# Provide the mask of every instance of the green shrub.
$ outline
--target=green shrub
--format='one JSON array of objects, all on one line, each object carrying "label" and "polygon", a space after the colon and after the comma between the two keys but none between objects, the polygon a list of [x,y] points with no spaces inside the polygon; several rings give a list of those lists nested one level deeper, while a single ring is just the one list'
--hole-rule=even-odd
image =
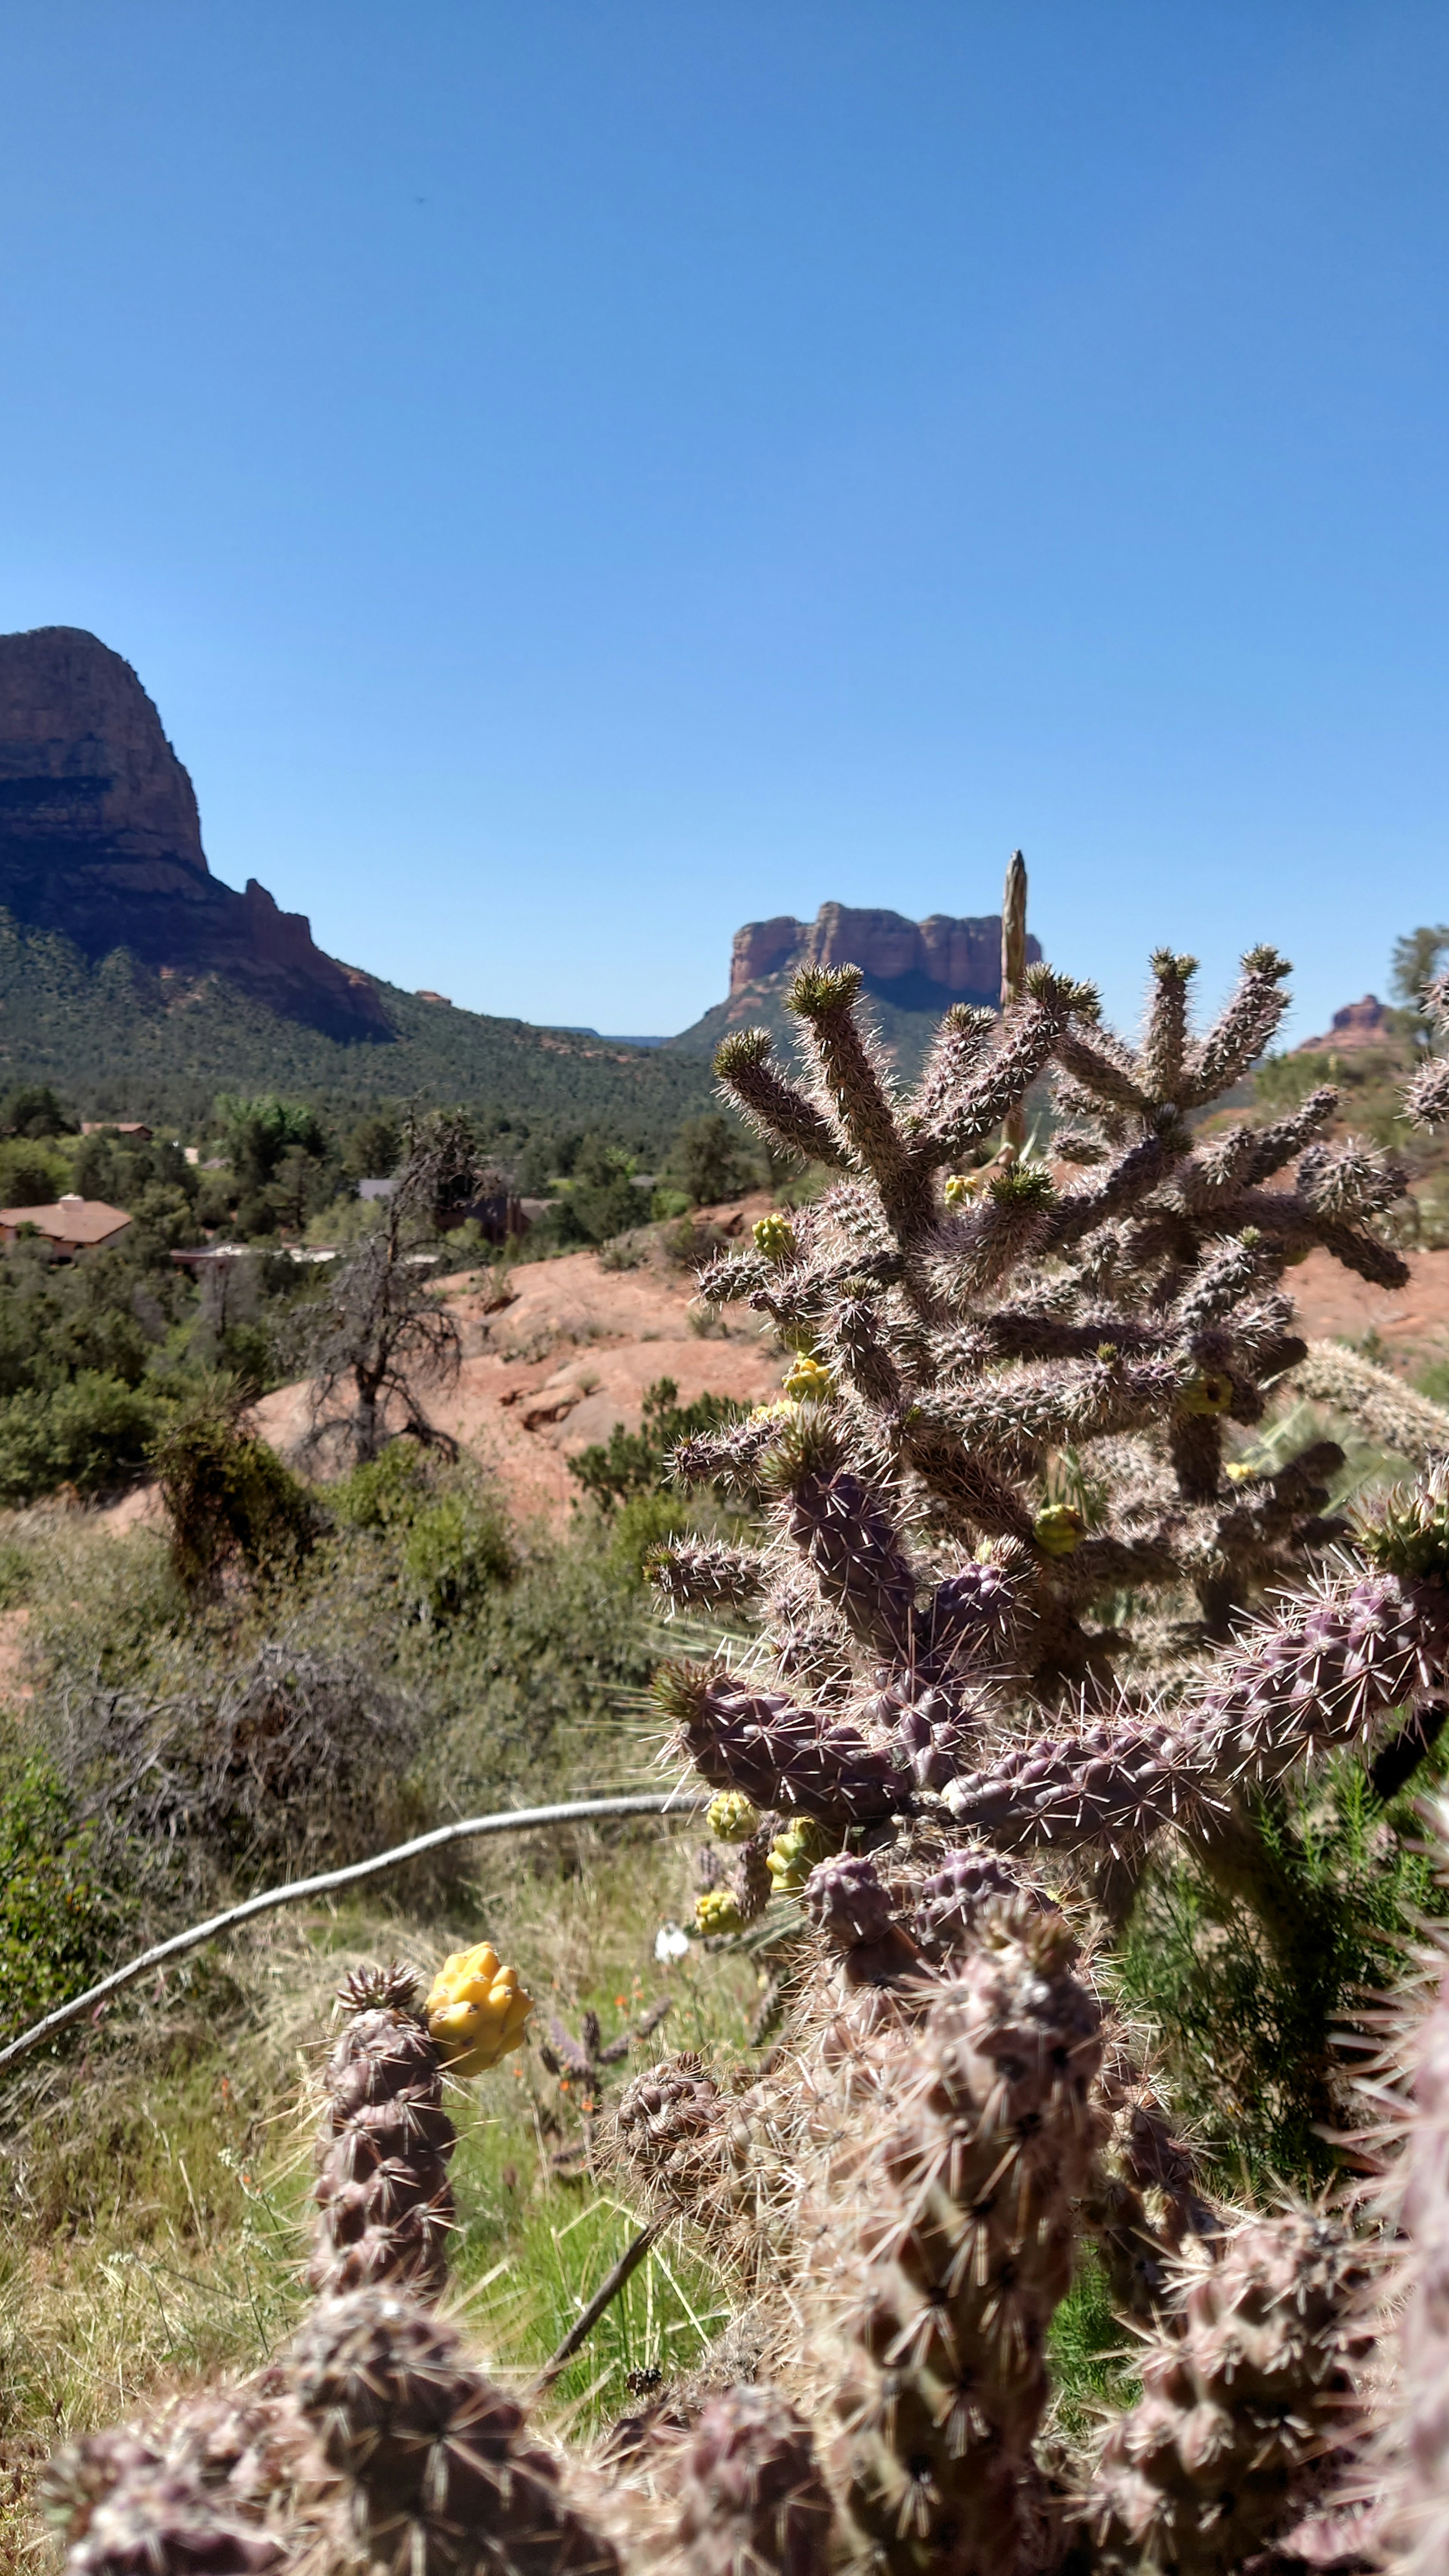
[{"label": "green shrub", "polygon": [[429,1492],[427,1470],[422,1453],[414,1441],[400,1437],[389,1442],[376,1458],[360,1464],[330,1489],[329,1500],[335,1515],[348,1527],[377,1531],[409,1525]]},{"label": "green shrub", "polygon": [[741,1409],[729,1400],[707,1394],[685,1406],[679,1405],[677,1383],[666,1377],[654,1382],[644,1394],[640,1431],[632,1434],[616,1423],[606,1444],[593,1444],[568,1461],[570,1473],[606,1512],[637,1494],[646,1494],[662,1486],[665,1455],[683,1439],[736,1417]]},{"label": "green shrub", "polygon": [[402,1550],[405,1576],[425,1617],[432,1621],[452,1620],[469,1613],[492,1587],[510,1580],[516,1567],[507,1526],[500,1512],[474,1495],[454,1490],[442,1494],[415,1513]]},{"label": "green shrub", "polygon": [[146,1387],[129,1388],[113,1375],[86,1369],[69,1383],[49,1390],[25,1389],[0,1404],[0,1502],[16,1507],[67,1484],[84,1493],[127,1480],[144,1470],[158,1426],[160,1408],[156,1395]]},{"label": "green shrub", "polygon": [[224,1393],[207,1395],[178,1419],[153,1449],[153,1459],[170,1522],[173,1566],[185,1589],[195,1597],[214,1589],[227,1566],[240,1561],[251,1577],[291,1569],[309,1550],[316,1534],[316,1513],[308,1493],[266,1443],[242,1430],[234,1400]]},{"label": "green shrub", "polygon": [[115,1901],[95,1874],[91,1859],[92,1829],[76,1829],[70,1801],[57,1775],[40,1758],[0,1770],[0,2029],[11,2034],[87,1987],[104,1961],[115,1916]]},{"label": "green shrub", "polygon": [[697,1526],[697,1516],[682,1498],[657,1490],[632,1494],[612,1518],[608,1560],[613,1569],[628,1582],[642,1584],[645,1579],[645,1561],[651,1551],[667,1539]]}]

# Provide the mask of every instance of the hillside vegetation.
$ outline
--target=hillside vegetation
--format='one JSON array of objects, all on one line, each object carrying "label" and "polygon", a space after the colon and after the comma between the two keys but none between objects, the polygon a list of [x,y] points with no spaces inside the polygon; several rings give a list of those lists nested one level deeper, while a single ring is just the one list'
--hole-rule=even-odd
[{"label": "hillside vegetation", "polygon": [[382,982],[377,984],[394,1035],[391,1043],[340,1043],[277,1013],[215,974],[193,981],[154,973],[120,950],[93,965],[64,935],[29,930],[0,910],[0,1086],[23,1079],[59,1082],[84,1114],[197,1124],[218,1091],[278,1090],[354,1112],[391,1099],[453,1104],[498,1115],[521,1112],[534,1122],[606,1128],[620,1140],[651,1152],[665,1143],[683,1119],[714,1105],[709,1066],[691,1057],[637,1049],[427,1002]]}]

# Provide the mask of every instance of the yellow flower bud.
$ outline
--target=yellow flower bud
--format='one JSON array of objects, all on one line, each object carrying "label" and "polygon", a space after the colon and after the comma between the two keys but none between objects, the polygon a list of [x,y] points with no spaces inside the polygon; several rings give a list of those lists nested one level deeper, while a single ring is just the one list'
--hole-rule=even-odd
[{"label": "yellow flower bud", "polygon": [[1033,1533],[1039,1547],[1050,1557],[1064,1557],[1074,1552],[1083,1533],[1085,1525],[1081,1513],[1072,1506],[1058,1503],[1045,1506],[1036,1516],[1033,1525]]},{"label": "yellow flower bud", "polygon": [[1254,1478],[1260,1472],[1251,1465],[1242,1461],[1230,1461],[1225,1463],[1224,1472],[1229,1481],[1235,1484],[1243,1484]]},{"label": "yellow flower bud", "polygon": [[720,1841],[731,1844],[746,1842],[757,1831],[760,1823],[759,1812],[748,1798],[739,1792],[725,1791],[712,1798],[707,1810],[707,1823],[712,1834]]},{"label": "yellow flower bud", "polygon": [[487,2070],[522,2044],[525,2024],[534,2007],[514,1968],[501,1964],[493,1945],[487,1942],[449,1957],[437,1976],[423,2008],[424,2021],[451,2074],[469,2077]]},{"label": "yellow flower bud", "polygon": [[828,1855],[830,1845],[821,1826],[812,1819],[800,1817],[775,1836],[766,1863],[776,1894],[795,1894],[803,1889],[816,1863]]},{"label": "yellow flower bud", "polygon": [[700,1894],[696,1901],[695,1913],[698,1930],[705,1935],[731,1934],[743,1929],[743,1919],[733,1895],[726,1888],[714,1888]]},{"label": "yellow flower bud", "polygon": [[833,1382],[831,1370],[818,1360],[803,1354],[796,1357],[783,1383],[786,1396],[799,1401],[822,1400],[830,1394]]},{"label": "yellow flower bud", "polygon": [[783,1261],[793,1257],[798,1249],[796,1234],[787,1215],[778,1212],[766,1215],[754,1223],[752,1233],[755,1246],[762,1256],[772,1261]]},{"label": "yellow flower bud", "polygon": [[948,1208],[956,1209],[970,1203],[980,1187],[980,1176],[974,1173],[962,1173],[949,1176],[944,1183],[944,1198]]}]

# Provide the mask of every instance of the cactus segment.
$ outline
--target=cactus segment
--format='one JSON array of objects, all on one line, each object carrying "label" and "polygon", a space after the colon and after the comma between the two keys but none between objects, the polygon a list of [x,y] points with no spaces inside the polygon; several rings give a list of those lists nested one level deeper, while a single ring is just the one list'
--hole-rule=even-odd
[{"label": "cactus segment", "polygon": [[[456,2216],[446,2170],[457,2136],[443,2102],[441,2052],[410,2005],[417,1983],[396,1970],[361,1972],[348,1979],[339,1999],[352,2013],[325,2069],[326,2104],[317,2142],[316,2237],[308,2281],[318,2294],[349,2290],[384,2281],[405,2283],[421,2295],[437,2295],[446,2283],[449,2238]],[[368,2003],[373,1993],[408,1997],[408,2002]]]},{"label": "cactus segment", "polygon": [[1287,2525],[1321,2454],[1351,2431],[1355,2305],[1366,2279],[1362,2258],[1336,2227],[1316,2212],[1250,2222],[1227,2240],[1219,2258],[1188,2290],[1183,2314],[1149,2346],[1141,2364],[1143,2399],[1112,2427],[1101,2450],[1090,2515],[1101,2556],[1109,2568],[1178,2568],[1184,2576],[1214,2576],[1237,2567]]},{"label": "cactus segment", "polygon": [[724,1671],[681,1665],[667,1668],[655,1683],[661,1706],[676,1720],[678,1744],[711,1788],[737,1790],[763,1810],[792,1810],[829,1824],[849,1824],[897,1812],[909,1802],[908,1780],[854,1728],[794,1707],[780,1694],[747,1690]]},{"label": "cactus segment", "polygon": [[705,2406],[681,2455],[675,2479],[682,2498],[676,2535],[684,2576],[828,2576],[833,2509],[817,2463],[810,2428],[786,2399],[764,2386],[730,2388]]},{"label": "cactus segment", "polygon": [[1072,1972],[1075,1946],[1060,1914],[1010,1908],[993,1917],[920,2028],[888,2110],[857,2171],[851,2245],[833,2278],[821,2250],[820,2290],[836,2311],[846,2360],[837,2405],[843,2419],[842,2472],[852,2523],[892,2576],[945,2566],[984,2570],[1025,2564],[1030,2448],[1048,2398],[1045,2328],[1072,2280],[1073,2199],[1085,2182],[1095,2130],[1090,2095],[1102,2048],[1097,2004]]},{"label": "cactus segment", "polygon": [[314,2426],[330,2468],[346,2482],[354,2540],[366,2560],[396,2576],[465,2576],[465,2571],[495,2569],[519,2576],[613,2576],[619,2561],[611,2544],[582,2520],[565,2499],[555,2458],[527,2438],[522,2411],[468,2362],[455,2332],[391,2293],[373,2290],[321,2304],[304,2323],[292,2347],[291,2372],[298,2404]]}]

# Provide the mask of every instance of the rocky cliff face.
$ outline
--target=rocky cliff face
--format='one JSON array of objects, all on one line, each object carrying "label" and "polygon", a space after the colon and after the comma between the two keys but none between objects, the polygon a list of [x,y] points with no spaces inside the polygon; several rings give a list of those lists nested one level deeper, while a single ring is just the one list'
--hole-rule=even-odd
[{"label": "rocky cliff face", "polygon": [[[734,936],[730,991],[733,997],[765,979],[812,965],[825,967],[851,963],[863,969],[870,991],[904,1009],[944,1009],[953,999],[995,1005],[1000,997],[1000,916],[967,918],[933,915],[918,924],[889,910],[857,909],[826,902],[812,924],[786,916],[745,925]],[[1028,940],[1029,959],[1040,959],[1040,943]]]},{"label": "rocky cliff face", "polygon": [[[859,965],[873,1003],[872,1018],[901,1078],[915,1078],[942,1012],[956,1000],[994,1007],[1000,1002],[1000,915],[967,918],[933,915],[918,924],[895,912],[825,903],[812,924],[788,916],[747,924],[734,935],[729,996],[667,1045],[682,1053],[710,1054],[731,1031],[754,1024],[767,1027],[788,1052],[796,1031],[784,999],[792,978],[801,966]],[[1041,958],[1040,943],[1028,939],[1029,961]]]},{"label": "rocky cliff face", "polygon": [[92,959],[124,946],[149,966],[195,975],[213,971],[250,988],[274,1008],[336,1037],[387,1039],[393,1034],[370,979],[328,957],[315,946],[305,916],[284,913],[255,879],[239,894],[210,875],[202,845],[197,804],[189,777],[166,738],[156,709],[130,665],[86,631],[56,626],[0,637],[0,903],[22,923],[64,932]]}]

